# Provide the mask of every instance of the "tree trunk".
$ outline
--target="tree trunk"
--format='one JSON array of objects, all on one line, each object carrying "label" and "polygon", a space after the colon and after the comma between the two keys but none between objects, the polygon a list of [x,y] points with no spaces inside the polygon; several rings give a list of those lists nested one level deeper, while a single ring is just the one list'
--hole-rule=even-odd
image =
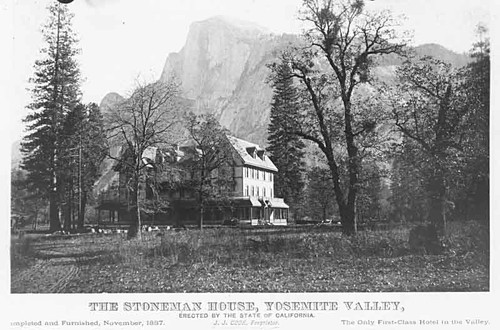
[{"label": "tree trunk", "polygon": [[434,225],[440,234],[444,234],[445,217],[445,210],[446,192],[443,174],[441,170],[437,170],[435,174],[429,179],[428,187],[430,208],[429,210],[428,221]]},{"label": "tree trunk", "polygon": [[[57,185],[56,166],[57,154],[56,145],[53,145],[54,149],[52,150],[51,161],[51,179],[53,187],[51,189],[49,196],[49,219],[50,223],[49,232],[55,232],[61,230],[61,227],[59,211],[59,201],[57,195]],[[60,34],[60,11],[58,8],[57,19],[57,26],[56,49],[55,60],[54,58],[55,66],[54,81],[58,81],[59,76],[58,72],[59,68],[59,56]],[[51,129],[53,134],[55,134],[57,122],[57,109],[52,109],[53,112],[52,117]],[[54,104],[57,104],[57,88],[54,88],[53,95],[53,100]]]},{"label": "tree trunk", "polygon": [[50,192],[49,201],[49,218],[50,224],[49,231],[51,232],[55,232],[61,230],[61,227],[59,215],[59,210],[57,200],[57,192],[53,190]]},{"label": "tree trunk", "polygon": [[34,205],[36,206],[35,209],[34,220],[33,225],[32,227],[35,232],[37,228],[38,216],[38,208],[36,204]]},{"label": "tree trunk", "polygon": [[204,172],[202,169],[201,176],[201,180],[198,189],[199,204],[200,210],[199,229],[202,230],[203,228],[203,219],[204,211],[203,202],[204,204],[203,189]]},{"label": "tree trunk", "polygon": [[139,202],[139,193],[136,193],[136,206],[137,214],[136,229],[137,235],[140,239],[141,235],[142,224],[141,221],[141,214]]},{"label": "tree trunk", "polygon": [[69,189],[67,193],[66,201],[66,205],[63,204],[61,207],[62,207],[63,215],[63,225],[64,231],[69,232],[71,229],[73,208],[72,207],[73,200],[72,199],[72,195],[71,193],[72,189]]},{"label": "tree trunk", "polygon": [[354,234],[355,232],[355,213],[353,205],[352,206],[346,205],[342,206],[342,208],[339,207],[341,219],[342,229],[342,233],[345,235],[350,236]]},{"label": "tree trunk", "polygon": [[348,189],[347,204],[345,208],[345,218],[342,224],[343,229],[343,233],[349,236],[355,233],[355,218],[356,208],[355,210],[358,185],[359,168],[358,149],[355,144],[353,131],[352,128],[351,101],[346,97],[344,97],[345,125],[345,134],[347,147],[348,157],[349,187]]},{"label": "tree trunk", "polygon": [[139,187],[138,180],[134,180],[132,189],[131,194],[132,192],[132,196],[133,204],[134,202],[136,208],[136,212],[135,216],[132,216],[133,222],[130,226],[129,229],[128,234],[128,238],[142,237],[141,236],[141,218],[139,201],[140,197],[139,192]]},{"label": "tree trunk", "polygon": [[83,229],[84,227],[85,212],[86,206],[87,196],[87,192],[85,191],[81,191],[81,199],[79,207],[78,220],[78,229]]},{"label": "tree trunk", "polygon": [[199,227],[201,231],[203,229],[204,215],[204,210],[203,206],[200,205],[200,214]]},{"label": "tree trunk", "polygon": [[336,164],[333,159],[333,154],[328,154],[326,157],[330,159],[329,163],[330,171],[332,175],[334,192],[335,192],[335,199],[339,209],[340,219],[341,217],[342,233],[345,235],[350,236],[355,233],[355,224],[354,220],[355,212],[354,205],[355,207],[355,191],[351,187],[349,190],[348,201],[346,204],[340,184],[338,169]]}]

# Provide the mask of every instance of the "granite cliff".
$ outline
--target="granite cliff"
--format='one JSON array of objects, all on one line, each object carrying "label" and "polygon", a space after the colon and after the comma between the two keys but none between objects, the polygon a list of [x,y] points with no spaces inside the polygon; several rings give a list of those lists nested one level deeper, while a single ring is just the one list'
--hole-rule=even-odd
[{"label": "granite cliff", "polygon": [[181,82],[183,97],[191,101],[192,109],[195,113],[214,113],[222,125],[226,127],[239,137],[264,145],[267,138],[267,128],[272,91],[266,83],[266,79],[269,72],[266,64],[270,63],[275,59],[279,49],[285,47],[294,37],[285,35],[275,35],[263,28],[253,24],[229,19],[224,17],[214,17],[191,25],[185,45],[178,53],[173,53],[168,56],[160,79],[165,81],[174,77]]},{"label": "granite cliff", "polygon": [[[266,82],[269,70],[265,65],[275,60],[280,51],[295,41],[297,37],[292,35],[276,35],[258,25],[221,16],[217,16],[201,21],[192,23],[184,46],[179,52],[168,55],[160,78],[161,82],[176,79],[180,82],[186,107],[185,111],[192,111],[196,113],[213,113],[223,125],[239,137],[266,146],[272,90]],[[415,48],[417,55],[431,55],[451,63],[456,66],[464,65],[469,60],[466,55],[455,53],[437,44],[426,44]],[[378,67],[374,69],[373,73],[383,79],[393,77],[395,66],[402,62],[394,56],[389,56],[378,61]],[[121,99],[116,93],[109,93],[100,104],[108,106]]]}]

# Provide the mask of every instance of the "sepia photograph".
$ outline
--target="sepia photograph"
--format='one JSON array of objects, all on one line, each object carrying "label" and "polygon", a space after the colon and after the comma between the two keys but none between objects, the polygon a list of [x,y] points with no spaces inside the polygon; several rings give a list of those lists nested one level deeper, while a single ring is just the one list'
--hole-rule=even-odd
[{"label": "sepia photograph", "polygon": [[[494,293],[490,218],[490,36],[496,16],[493,1],[439,0],[193,0],[189,1],[75,0],[11,0],[0,9],[10,25],[11,64],[5,82],[11,115],[4,138],[10,158],[10,229],[5,229],[8,248],[8,300],[15,306],[37,306],[54,301],[53,309],[43,317],[13,316],[5,325],[12,329],[127,329],[140,328],[161,329],[191,326],[214,329],[273,329],[311,326],[356,329],[440,328],[469,329],[494,327],[491,305]],[[461,306],[438,314],[436,307],[456,301]],[[75,310],[61,316],[70,301]]]}]

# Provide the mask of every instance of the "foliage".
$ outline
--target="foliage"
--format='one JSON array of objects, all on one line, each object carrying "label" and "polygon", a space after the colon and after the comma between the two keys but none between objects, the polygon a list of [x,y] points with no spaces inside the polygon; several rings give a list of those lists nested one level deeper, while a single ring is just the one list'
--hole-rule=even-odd
[{"label": "foliage", "polygon": [[304,150],[305,146],[302,140],[296,135],[289,134],[297,124],[293,121],[297,120],[300,111],[299,96],[294,84],[289,63],[281,62],[273,69],[275,76],[271,77],[270,81],[273,88],[273,100],[271,104],[270,121],[268,129],[268,139],[269,145],[267,149],[269,151],[271,159],[279,171],[275,176],[275,187],[276,195],[283,197],[285,202],[289,204],[291,216],[298,220],[301,216],[300,209],[304,186]]},{"label": "foliage", "polygon": [[[304,36],[304,44],[282,54],[282,58],[291,66],[293,76],[299,83],[302,100],[301,116],[294,121],[297,125],[291,133],[316,144],[324,155],[331,173],[336,202],[338,206],[344,233],[349,235],[354,232],[355,206],[359,188],[359,178],[362,168],[364,142],[377,132],[377,127],[380,123],[380,117],[364,110],[377,108],[369,105],[369,97],[357,99],[355,93],[363,84],[371,82],[370,71],[374,56],[402,52],[403,44],[397,43],[393,20],[388,13],[375,13],[363,12],[364,1],[304,0],[301,19],[310,26]],[[345,174],[341,167],[345,163]],[[278,66],[274,66],[275,74]]]},{"label": "foliage", "polygon": [[490,70],[489,39],[484,35],[488,32],[484,27],[478,26],[479,38],[472,51],[473,61],[460,71],[463,78],[463,93],[462,106],[467,109],[461,130],[461,144],[465,160],[460,175],[462,180],[454,180],[455,197],[457,201],[457,211],[470,218],[474,218],[488,224],[489,220],[489,152],[490,146],[489,137],[490,131],[489,127],[490,111]]},{"label": "foliage", "polygon": [[[403,176],[396,176],[395,186],[405,185],[403,189],[418,190],[424,193],[427,202],[425,207],[427,220],[433,223],[442,231],[446,225],[446,218],[461,198],[463,206],[468,204],[467,199],[477,195],[477,187],[482,186],[480,196],[485,197],[488,184],[488,136],[489,128],[487,122],[489,111],[489,66],[489,58],[480,56],[480,62],[474,62],[463,68],[455,69],[448,64],[430,57],[415,59],[409,59],[396,70],[400,82],[397,86],[390,88],[387,94],[393,113],[395,125],[404,138],[396,160],[400,170],[417,172],[412,182],[404,183]],[[407,207],[409,203],[401,200],[405,196],[398,196],[399,209]],[[457,211],[468,213],[460,206]],[[472,182],[480,182],[477,186]]]},{"label": "foliage", "polygon": [[[93,186],[99,175],[99,166],[104,159],[107,153],[107,142],[104,130],[103,119],[99,108],[94,102],[87,105],[79,104],[69,111],[62,125],[61,136],[66,137],[61,145],[62,152],[59,160],[61,171],[61,185],[65,189],[61,191],[60,200],[64,202],[63,214],[64,216],[64,227],[67,231],[77,226],[82,230],[84,223],[84,218],[87,201],[92,197],[91,193]],[[75,209],[78,216],[75,218]]]},{"label": "foliage", "polygon": [[335,210],[334,195],[332,188],[332,181],[330,172],[328,169],[319,167],[313,167],[307,171],[307,187],[306,189],[307,203],[305,208],[308,216],[315,220],[321,219],[323,221],[332,216]]},{"label": "foliage", "polygon": [[232,149],[227,138],[227,132],[219,123],[213,115],[197,115],[190,113],[186,119],[186,127],[190,138],[194,143],[191,155],[183,164],[188,174],[185,181],[185,187],[195,193],[199,209],[199,226],[203,229],[203,219],[205,211],[209,205],[212,207],[218,207],[229,203],[234,190],[234,182],[232,166],[234,161],[233,156]]},{"label": "foliage", "polygon": [[32,186],[29,183],[26,178],[26,173],[21,170],[17,169],[11,171],[11,188],[10,192],[11,202],[11,227],[14,229],[21,227],[29,223],[32,224],[32,228],[36,229],[37,224],[41,220],[45,220],[47,201],[37,189],[33,190]]},{"label": "foliage", "polygon": [[33,263],[35,259],[36,255],[33,243],[31,238],[27,237],[22,237],[22,238],[11,240],[10,252],[11,262],[11,269],[24,269],[30,267]]},{"label": "foliage", "polygon": [[382,212],[380,200],[382,197],[382,180],[385,174],[376,163],[370,163],[366,162],[363,167],[360,177],[360,186],[359,193],[356,204],[357,220],[358,223],[362,223],[381,220],[381,212]]},{"label": "foliage", "polygon": [[425,178],[419,169],[419,164],[423,158],[419,156],[418,149],[413,148],[410,143],[405,143],[407,138],[403,138],[403,144],[400,151],[395,153],[390,177],[391,181],[391,196],[390,200],[392,207],[391,221],[404,223],[409,222],[423,222],[427,217],[427,210],[428,210],[426,193],[423,183]]},{"label": "foliage", "polygon": [[76,36],[72,29],[72,15],[66,6],[54,3],[48,6],[50,16],[47,23],[42,30],[46,46],[40,50],[41,58],[35,62],[35,75],[30,81],[33,85],[32,92],[32,102],[29,106],[31,112],[25,119],[29,133],[22,142],[22,151],[24,155],[22,168],[27,171],[27,180],[34,191],[38,190],[43,198],[49,199],[50,217],[50,230],[55,231],[60,228],[59,209],[60,172],[59,163],[62,151],[61,146],[64,137],[60,135],[63,121],[67,113],[78,104],[80,96],[80,75],[78,65],[75,58],[78,52],[76,45]]}]

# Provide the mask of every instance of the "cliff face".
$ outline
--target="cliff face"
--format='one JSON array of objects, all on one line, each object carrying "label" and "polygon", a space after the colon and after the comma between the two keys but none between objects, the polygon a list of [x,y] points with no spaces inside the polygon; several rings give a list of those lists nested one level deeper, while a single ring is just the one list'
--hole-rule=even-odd
[{"label": "cliff face", "polygon": [[222,124],[240,137],[263,145],[266,139],[267,124],[269,117],[269,106],[272,93],[265,81],[268,74],[267,64],[274,60],[278,47],[285,44],[287,38],[273,35],[261,27],[248,23],[232,20],[222,17],[216,17],[192,24],[185,45],[179,53],[172,53],[168,57],[160,79],[164,81],[171,79],[178,79],[182,87],[183,97],[192,101],[192,111],[196,113],[214,113]]}]

